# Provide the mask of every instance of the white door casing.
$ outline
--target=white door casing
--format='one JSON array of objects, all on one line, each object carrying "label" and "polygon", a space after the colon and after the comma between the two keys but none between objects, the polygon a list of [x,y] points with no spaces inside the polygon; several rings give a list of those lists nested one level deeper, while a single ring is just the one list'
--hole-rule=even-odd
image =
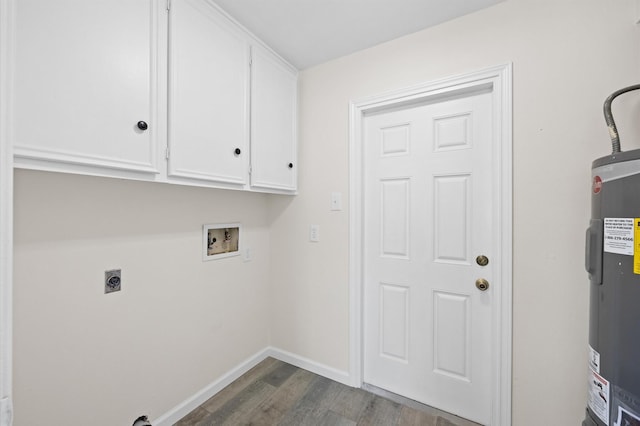
[{"label": "white door casing", "polygon": [[10,141],[10,129],[9,108],[11,100],[10,85],[12,72],[10,63],[14,25],[12,18],[13,14],[13,1],[1,1],[0,6],[0,66],[0,426],[9,426],[12,421],[12,409],[11,405],[12,391],[12,285],[13,243],[12,239],[13,227],[13,158],[12,145]]},{"label": "white door casing", "polygon": [[[510,425],[511,412],[511,66],[507,65],[363,100],[351,105],[351,316],[351,375],[357,387],[365,380],[372,384],[450,411],[457,411],[447,400],[465,401],[460,415],[491,425]],[[371,150],[365,148],[368,138],[367,128],[383,128],[375,134],[386,134],[386,146],[380,138]],[[409,143],[405,135],[425,139],[440,135],[441,145]],[[474,287],[476,278],[486,278],[490,284],[489,291],[481,292]],[[472,103],[487,103],[488,116],[481,118]],[[485,268],[475,264],[475,256],[486,254],[491,261]],[[377,176],[366,167],[372,158],[378,158]],[[468,131],[469,147],[454,145]],[[375,359],[365,356],[363,350],[383,354]],[[409,335],[424,338],[410,345]],[[483,143],[482,134],[489,149],[475,149]],[[427,358],[425,363],[416,363],[416,356]],[[408,233],[409,223],[414,223],[414,232]],[[418,120],[410,114],[432,118]],[[378,317],[381,312],[387,314],[380,323]],[[433,349],[428,345],[435,339],[437,346]],[[454,339],[441,339],[453,332]],[[378,183],[371,187],[368,182],[378,179]],[[419,237],[432,234],[435,240]],[[367,322],[376,325],[365,331]],[[407,124],[423,121],[418,127]],[[416,321],[421,324],[419,328],[411,324]],[[414,385],[402,387],[403,381]]]},{"label": "white door casing", "polygon": [[13,13],[13,1],[1,1],[0,6],[0,66],[0,426],[9,426],[12,422],[12,386],[13,380],[12,373],[13,369],[12,346],[12,306],[13,230],[13,158],[12,145],[10,141],[10,123],[9,108],[11,101],[11,94],[10,83],[12,79],[12,72],[10,61],[12,55],[13,33],[15,27],[12,19]]}]

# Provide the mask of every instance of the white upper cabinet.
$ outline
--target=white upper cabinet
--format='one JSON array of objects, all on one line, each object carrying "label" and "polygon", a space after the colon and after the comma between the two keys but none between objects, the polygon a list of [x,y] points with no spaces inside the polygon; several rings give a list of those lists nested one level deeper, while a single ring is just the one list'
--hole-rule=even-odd
[{"label": "white upper cabinet", "polygon": [[169,176],[244,185],[247,179],[249,159],[249,45],[246,35],[212,7],[206,0],[173,0],[171,5],[169,31]]},{"label": "white upper cabinet", "polygon": [[251,106],[251,187],[258,188],[292,191],[296,190],[297,175],[296,144],[297,90],[297,72],[270,52],[258,45],[253,45],[252,50]]},{"label": "white upper cabinet", "polygon": [[4,20],[11,19],[10,65],[13,77],[0,92],[9,94],[10,104],[8,132],[13,143],[16,167],[200,186],[292,194],[296,192],[296,123],[297,71],[216,6],[212,0],[0,0],[9,2],[13,13],[0,16]]},{"label": "white upper cabinet", "polygon": [[102,1],[68,0],[47,1],[37,0],[14,0],[14,40],[11,130],[17,164],[29,165],[31,160],[45,160],[56,165],[82,165],[147,173],[158,173],[157,135],[160,130],[157,124],[157,11],[158,3],[154,0],[116,0]]}]

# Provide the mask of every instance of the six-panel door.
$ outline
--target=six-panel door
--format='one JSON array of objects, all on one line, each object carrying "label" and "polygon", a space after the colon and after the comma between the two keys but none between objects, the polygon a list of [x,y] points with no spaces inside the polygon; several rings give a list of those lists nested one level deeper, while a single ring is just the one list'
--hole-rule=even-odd
[{"label": "six-panel door", "polygon": [[[433,100],[422,105],[370,115],[365,119],[364,310],[364,382],[484,424],[490,424],[491,404],[491,333],[493,286],[483,290],[476,287],[476,280],[483,279],[491,284],[497,259],[491,251],[497,230],[493,230],[492,133],[492,92],[480,91]],[[478,255],[485,255],[491,261],[483,267],[475,260]]]}]

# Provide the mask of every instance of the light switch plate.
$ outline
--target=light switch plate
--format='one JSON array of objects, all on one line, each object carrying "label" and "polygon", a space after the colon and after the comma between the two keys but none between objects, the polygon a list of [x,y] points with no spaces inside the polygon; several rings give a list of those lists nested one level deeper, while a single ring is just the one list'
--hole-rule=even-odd
[{"label": "light switch plate", "polygon": [[314,242],[319,242],[319,225],[310,225],[309,230],[309,241]]},{"label": "light switch plate", "polygon": [[252,251],[250,248],[246,248],[243,252],[243,260],[244,262],[248,262],[252,260]]},{"label": "light switch plate", "polygon": [[331,195],[331,211],[341,211],[342,209],[342,194],[339,192],[332,192]]}]

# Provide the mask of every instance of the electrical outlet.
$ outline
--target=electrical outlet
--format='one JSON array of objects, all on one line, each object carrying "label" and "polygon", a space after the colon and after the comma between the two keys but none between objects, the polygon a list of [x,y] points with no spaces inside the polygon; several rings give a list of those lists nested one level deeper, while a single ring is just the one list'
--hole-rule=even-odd
[{"label": "electrical outlet", "polygon": [[309,241],[314,242],[319,242],[319,225],[310,225],[309,232]]},{"label": "electrical outlet", "polygon": [[105,271],[105,294],[106,294],[122,290],[121,289],[121,269],[116,269]]}]

